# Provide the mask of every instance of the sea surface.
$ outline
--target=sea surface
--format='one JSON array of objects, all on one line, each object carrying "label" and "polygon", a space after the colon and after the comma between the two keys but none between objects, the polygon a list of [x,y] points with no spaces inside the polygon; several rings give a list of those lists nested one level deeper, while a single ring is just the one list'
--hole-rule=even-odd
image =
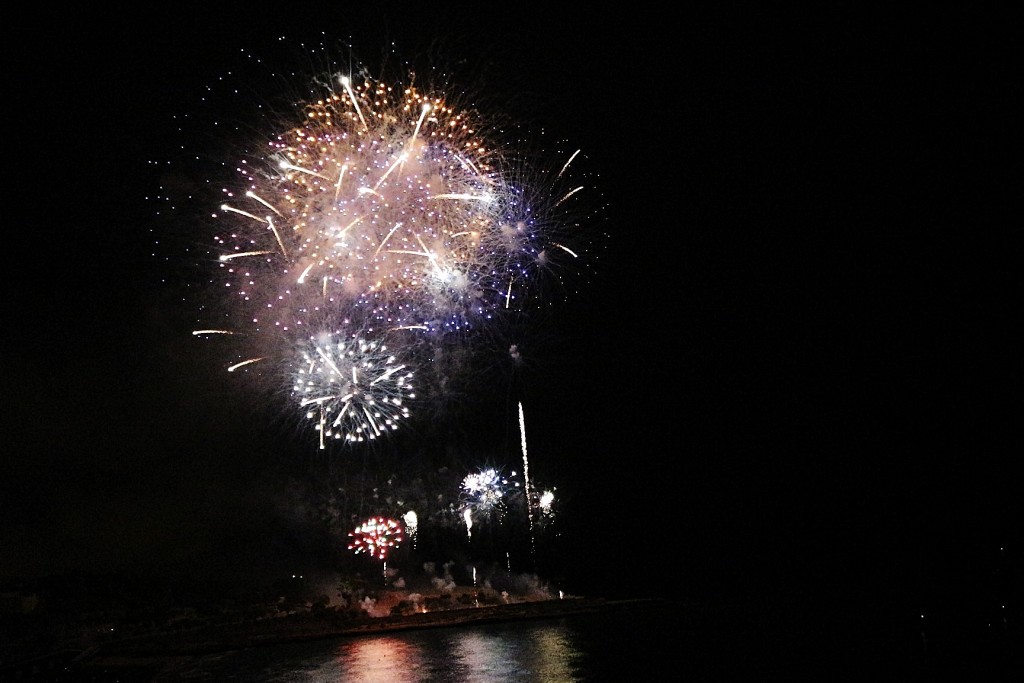
[{"label": "sea surface", "polygon": [[627,601],[592,613],[340,637],[267,645],[223,652],[174,657],[90,671],[88,677],[59,679],[130,683],[229,681],[253,683],[324,683],[328,682],[407,683],[535,682],[539,683],[684,681],[886,681],[927,680],[945,676],[983,676],[983,680],[1017,680],[1023,664],[1017,648],[972,649],[967,657],[957,650],[961,637],[942,644],[886,620],[859,623],[823,622],[806,610],[790,611],[779,605],[706,606],[681,600]]},{"label": "sea surface", "polygon": [[[435,629],[284,645],[248,651],[206,656],[179,663],[157,675],[155,681],[242,681],[282,683],[352,681],[383,683],[435,682],[440,683],[507,681],[540,682],[599,680],[603,666],[620,657],[637,660],[640,672],[655,673],[655,658],[665,663],[664,639],[651,634],[651,639],[639,638],[640,643],[609,640],[610,632],[591,619],[574,617]],[[632,626],[642,628],[638,620]]]},{"label": "sea surface", "polygon": [[91,680],[148,681],[164,683],[183,681],[234,681],[252,683],[311,683],[348,681],[369,683],[553,682],[623,680],[618,672],[629,671],[640,680],[658,680],[692,647],[678,630],[678,606],[668,602],[636,602],[621,608],[606,608],[596,613],[311,640],[248,648],[241,650],[171,658],[159,663],[142,663],[137,667],[114,667],[104,674],[94,671]]}]

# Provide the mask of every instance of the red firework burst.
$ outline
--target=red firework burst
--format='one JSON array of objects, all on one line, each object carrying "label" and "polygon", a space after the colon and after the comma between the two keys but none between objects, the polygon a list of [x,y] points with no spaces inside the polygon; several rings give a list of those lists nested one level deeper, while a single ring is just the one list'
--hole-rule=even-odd
[{"label": "red firework burst", "polygon": [[348,548],[358,554],[364,552],[383,561],[390,548],[396,547],[403,539],[401,526],[394,520],[376,516],[365,521],[349,533],[350,541]]}]

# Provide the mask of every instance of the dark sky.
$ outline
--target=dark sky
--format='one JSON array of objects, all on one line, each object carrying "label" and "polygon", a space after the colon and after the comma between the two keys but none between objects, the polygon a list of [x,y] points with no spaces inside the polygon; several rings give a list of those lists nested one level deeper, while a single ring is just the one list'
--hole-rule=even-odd
[{"label": "dark sky", "polygon": [[[834,581],[844,596],[924,596],[966,584],[1003,548],[1021,544],[1019,407],[1019,272],[1002,243],[1018,227],[1009,199],[1020,143],[1008,102],[1017,85],[1000,58],[1010,39],[993,18],[895,16],[834,2],[815,15],[635,11],[534,13],[518,6],[460,11],[351,10],[315,3],[283,12],[239,4],[202,13],[140,9],[104,16],[82,10],[56,11],[8,29],[25,33],[7,103],[7,317],[2,355],[4,471],[0,500],[0,576],[34,576],[73,568],[202,567],[228,572],[270,557],[303,557],[302,500],[290,478],[328,465],[304,448],[264,401],[250,402],[191,337],[193,311],[179,302],[178,264],[152,255],[176,239],[156,210],[163,162],[174,153],[175,116],[195,111],[203,88],[238,65],[243,50],[276,58],[281,34],[294,43],[349,41],[371,66],[390,43],[405,56],[435,54],[523,115],[583,149],[601,195],[598,231],[609,234],[593,276],[551,319],[523,385],[532,472],[555,481],[566,496],[567,554],[585,558],[584,587],[591,593],[681,591],[705,585],[739,592],[783,585],[807,595]],[[462,431],[486,429],[487,415]]]}]

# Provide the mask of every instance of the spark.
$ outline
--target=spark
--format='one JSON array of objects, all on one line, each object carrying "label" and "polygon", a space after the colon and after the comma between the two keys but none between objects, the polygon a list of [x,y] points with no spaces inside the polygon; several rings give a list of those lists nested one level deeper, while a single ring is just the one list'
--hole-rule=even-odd
[{"label": "spark", "polygon": [[[272,204],[251,191],[246,191],[245,196],[253,199],[276,213],[279,217],[283,217],[283,214]],[[235,210],[230,207],[225,206],[224,208],[228,210]]]},{"label": "spark", "polygon": [[263,360],[263,358],[251,358],[244,361],[235,364],[228,367],[227,370],[229,372],[233,372],[239,368],[244,366],[258,362]]},{"label": "spark", "polygon": [[330,181],[331,179],[324,175],[306,168],[285,161],[281,161],[279,165],[281,169],[292,170],[307,174],[315,177]]},{"label": "spark", "polygon": [[561,177],[565,172],[569,166],[576,157],[582,150],[577,149],[570,157],[563,166],[558,173],[556,177]]},{"label": "spark", "polygon": [[[248,212],[243,210],[237,209],[226,204],[222,204],[220,208],[224,211],[233,212],[239,214],[260,222],[264,222],[264,219],[260,217]],[[249,193],[247,193],[247,196],[256,196]]]},{"label": "spark", "polygon": [[555,207],[563,203],[572,196],[583,189],[583,186],[579,186],[566,194],[560,199],[556,202]]},{"label": "spark", "polygon": [[254,251],[234,253],[221,255],[219,258],[220,261],[225,262],[241,257],[264,255],[273,253],[273,251],[268,251],[265,250],[261,251]]},{"label": "spark", "polygon": [[488,202],[493,201],[493,198],[489,195],[477,195],[462,193],[447,193],[445,194],[438,194],[431,197],[433,199],[447,199]]},{"label": "spark", "polygon": [[345,76],[340,77],[340,81],[348,94],[353,107],[359,118],[364,129],[369,127],[364,118],[359,105],[359,100],[352,89],[350,79]]}]

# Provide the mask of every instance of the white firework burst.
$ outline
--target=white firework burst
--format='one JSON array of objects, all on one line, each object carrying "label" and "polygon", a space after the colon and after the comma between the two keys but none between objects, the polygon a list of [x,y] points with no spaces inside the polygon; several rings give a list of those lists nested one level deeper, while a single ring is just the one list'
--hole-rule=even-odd
[{"label": "white firework burst", "polygon": [[505,478],[494,468],[489,468],[466,476],[461,485],[465,505],[467,510],[471,509],[487,515],[495,513],[500,515],[505,509],[506,492],[510,486],[509,480]]},{"label": "white firework burst", "polygon": [[375,439],[398,428],[400,421],[410,416],[406,401],[415,398],[411,382],[413,374],[391,354],[383,343],[356,337],[347,338],[335,333],[324,332],[309,338],[300,350],[301,364],[296,370],[293,393],[306,413],[306,417],[314,421],[320,434],[320,446],[324,449],[327,438],[343,439],[349,442],[361,442]]}]

